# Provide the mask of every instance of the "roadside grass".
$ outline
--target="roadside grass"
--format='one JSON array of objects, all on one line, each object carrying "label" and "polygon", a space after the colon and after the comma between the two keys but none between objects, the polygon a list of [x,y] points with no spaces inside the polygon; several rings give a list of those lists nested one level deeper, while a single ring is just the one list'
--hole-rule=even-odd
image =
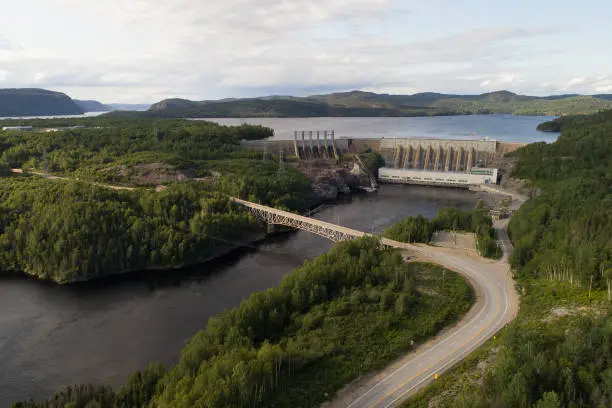
[{"label": "roadside grass", "polygon": [[[302,325],[302,329],[292,335],[290,340],[299,344],[317,344],[322,356],[281,384],[277,391],[264,401],[263,407],[312,407],[332,398],[334,393],[362,375],[382,368],[414,347],[425,341],[445,327],[459,319],[473,305],[474,295],[471,286],[459,275],[432,264],[410,263],[410,270],[414,277],[414,287],[422,288],[407,314],[398,314],[396,307],[382,312],[378,305],[383,300],[376,300],[384,288],[366,287],[316,308],[303,317],[304,321],[315,322],[311,325]],[[346,313],[337,311],[347,307]]]},{"label": "roadside grass", "polygon": [[[596,314],[604,315],[610,311],[606,291],[592,291],[589,296],[588,288],[572,285],[568,282],[552,281],[544,279],[521,279],[517,285],[521,298],[519,314],[515,320],[458,364],[443,374],[423,390],[406,401],[401,408],[432,408],[458,406],[469,406],[470,402],[464,399],[466,395],[477,393],[489,371],[496,363],[500,350],[510,350],[512,339],[511,331],[528,331],[534,335],[545,332],[563,333],[582,316]],[[568,312],[555,315],[550,312],[560,309]]]}]

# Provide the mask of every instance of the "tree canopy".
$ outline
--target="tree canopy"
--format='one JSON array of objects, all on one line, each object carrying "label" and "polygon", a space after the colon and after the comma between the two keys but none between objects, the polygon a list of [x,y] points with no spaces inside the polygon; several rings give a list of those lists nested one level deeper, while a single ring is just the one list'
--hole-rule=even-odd
[{"label": "tree canopy", "polygon": [[285,277],[278,287],[255,293],[236,307],[210,320],[206,328],[192,338],[181,352],[179,363],[165,374],[157,365],[133,375],[126,386],[116,392],[104,387],[81,386],[67,388],[48,401],[16,404],[15,408],[80,407],[211,407],[309,407],[318,405],[343,386],[363,373],[387,363],[409,348],[433,335],[446,324],[456,319],[470,307],[473,296],[470,286],[455,273],[427,264],[405,263],[397,251],[383,248],[375,237],[337,243],[329,252],[305,264]]},{"label": "tree canopy", "polygon": [[[241,147],[240,140],[265,137],[273,134],[271,129],[246,125],[229,127],[203,122],[161,120],[157,121],[90,119],[79,122],[89,127],[55,132],[0,132],[0,271],[18,271],[60,283],[80,281],[133,270],[178,267],[201,262],[226,249],[231,242],[241,243],[262,230],[246,211],[229,204],[228,196],[234,196],[281,208],[298,211],[306,208],[311,189],[306,178],[290,167],[280,176],[273,162],[264,163],[258,155]],[[159,191],[152,189],[146,171],[153,170],[192,175],[182,182],[169,182]],[[81,182],[22,176],[7,176],[9,167],[62,175]],[[91,181],[115,184],[140,185],[146,187],[131,191],[120,191],[96,184]],[[58,125],[62,120],[31,121],[38,126]]]}]

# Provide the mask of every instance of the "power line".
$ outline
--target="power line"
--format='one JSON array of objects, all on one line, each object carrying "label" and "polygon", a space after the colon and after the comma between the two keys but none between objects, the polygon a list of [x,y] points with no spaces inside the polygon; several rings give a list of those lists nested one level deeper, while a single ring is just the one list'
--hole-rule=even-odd
[{"label": "power line", "polygon": [[278,176],[278,177],[282,177],[283,176],[285,172],[284,159],[284,153],[281,149],[279,159]]}]

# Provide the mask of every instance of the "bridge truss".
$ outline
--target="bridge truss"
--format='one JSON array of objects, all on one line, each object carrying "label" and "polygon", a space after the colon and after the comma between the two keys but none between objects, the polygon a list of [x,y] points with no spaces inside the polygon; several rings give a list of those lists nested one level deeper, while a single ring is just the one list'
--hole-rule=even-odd
[{"label": "bridge truss", "polygon": [[[326,238],[334,242],[336,242],[358,238],[365,235],[357,231],[349,231],[343,228],[339,229],[331,224],[329,226],[325,223],[317,220],[313,220],[306,217],[297,217],[295,215],[289,216],[258,208],[248,207],[253,216],[269,224],[281,225],[306,231]],[[303,220],[300,218],[306,218],[308,221]]]},{"label": "bridge truss", "polygon": [[[326,238],[334,242],[354,239],[370,235],[363,232],[334,224],[299,215],[270,207],[231,197],[230,200],[234,203],[246,207],[254,217],[269,224],[282,225],[293,228],[304,230]],[[386,247],[398,248],[420,252],[421,249],[411,244],[399,242],[385,238],[381,238],[381,244]]]}]

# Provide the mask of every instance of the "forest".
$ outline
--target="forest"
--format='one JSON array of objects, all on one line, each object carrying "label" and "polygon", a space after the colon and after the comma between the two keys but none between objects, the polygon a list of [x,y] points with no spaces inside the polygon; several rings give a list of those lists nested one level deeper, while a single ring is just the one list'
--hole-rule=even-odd
[{"label": "forest", "polygon": [[434,219],[429,220],[422,216],[413,217],[411,216],[385,229],[382,236],[402,242],[413,243],[411,242],[429,243],[435,231],[462,231],[475,233],[477,249],[481,255],[489,258],[498,259],[502,256],[502,251],[497,242],[489,211],[483,207],[484,203],[480,202],[474,210],[462,211],[455,208],[442,208]]},{"label": "forest", "polygon": [[381,367],[402,353],[431,336],[467,311],[472,303],[473,295],[470,286],[457,274],[429,264],[405,263],[398,251],[382,248],[377,238],[369,237],[337,244],[327,253],[305,264],[285,277],[278,287],[253,294],[238,306],[210,320],[206,328],[192,338],[181,352],[179,363],[165,374],[157,364],[131,377],[126,386],[115,392],[107,388],[90,386],[71,387],[40,403],[28,402],[15,404],[14,408],[87,407],[249,407],[310,407],[318,405],[343,386],[363,373]]},{"label": "forest", "polygon": [[51,129],[77,125],[83,127],[51,132],[39,131],[0,131],[0,163],[11,168],[20,168],[116,184],[137,185],[154,185],[186,178],[207,177],[214,171],[223,173],[248,174],[254,165],[255,153],[242,147],[241,140],[262,139],[273,135],[272,129],[259,126],[243,125],[230,127],[202,121],[131,119],[88,118],[84,119],[62,119],[48,120],[32,119],[18,123],[32,125],[37,129]]},{"label": "forest", "polygon": [[[612,121],[612,110],[588,116],[564,117],[542,127],[562,130],[558,141],[552,144],[531,144],[515,152],[517,163],[514,176],[530,181],[528,188],[533,197],[518,210],[510,222],[509,231],[515,250],[511,259],[514,273],[522,296],[519,316],[497,339],[488,343],[481,352],[442,377],[439,382],[406,404],[404,408],[427,407],[432,399],[444,406],[459,408],[476,407],[599,408],[612,407]],[[483,366],[488,368],[478,375]]]},{"label": "forest", "polygon": [[193,101],[184,99],[165,99],[153,105],[146,112],[112,112],[107,115],[115,117],[137,116],[141,117],[204,118],[235,117],[396,117],[454,115],[493,114],[536,115],[562,115],[592,113],[611,108],[610,95],[581,96],[577,95],[561,95],[542,97],[520,95],[507,91],[498,91],[475,95],[458,95],[426,92],[409,95],[395,95],[358,91],[352,91],[303,97],[281,96],[224,100]]},{"label": "forest", "polygon": [[[276,165],[242,148],[239,140],[265,137],[271,134],[271,129],[250,126],[226,127],[208,123],[177,121],[102,121],[108,126],[49,133],[33,132],[0,132],[0,195],[0,273],[15,271],[61,283],[81,281],[134,270],[180,267],[207,260],[234,243],[240,244],[261,234],[262,229],[247,212],[230,204],[227,196],[234,196],[286,209],[298,211],[305,209],[311,189],[307,179],[291,168],[278,176]],[[188,168],[206,177],[179,183],[168,182],[158,192],[142,180],[142,187],[132,191],[121,191],[75,179],[101,181],[114,184],[138,185],[138,179],[129,171],[140,165],[164,162],[166,171]],[[9,168],[19,167],[68,176],[74,180],[57,180],[9,174]]]},{"label": "forest", "polygon": [[[14,407],[171,407],[208,406],[314,407],[361,372],[379,367],[410,347],[408,339],[422,340],[469,308],[472,296],[469,286],[457,276],[447,272],[445,281],[421,279],[435,265],[405,264],[397,253],[381,249],[373,238],[339,244],[330,251],[287,276],[280,286],[251,296],[239,306],[210,321],[206,329],[194,336],[181,353],[180,362],[166,373],[158,365],[133,375],[122,389],[114,391],[105,387],[75,386],[60,392],[49,401],[19,403]],[[428,407],[432,400],[445,407],[554,408],[612,407],[612,319],[611,314],[612,248],[612,111],[589,116],[565,117],[548,126],[561,129],[560,139],[552,144],[531,144],[513,153],[518,163],[513,175],[527,181],[532,198],[515,213],[508,228],[515,250],[511,260],[521,299],[521,309],[517,319],[470,358],[442,376],[430,388],[406,403],[405,407]],[[416,216],[385,232],[385,236],[410,242],[427,241],[435,228],[460,229],[486,232],[491,223],[477,209],[472,212],[443,210],[432,222]],[[4,188],[0,189],[3,205],[28,205],[28,194],[6,193]],[[16,220],[3,214],[0,225],[15,225]],[[264,188],[243,193],[268,197]],[[184,183],[181,188],[205,188],[200,184]],[[228,180],[225,188],[243,186]],[[217,202],[212,206],[199,206],[215,213]],[[14,182],[14,176],[2,181]]]}]

